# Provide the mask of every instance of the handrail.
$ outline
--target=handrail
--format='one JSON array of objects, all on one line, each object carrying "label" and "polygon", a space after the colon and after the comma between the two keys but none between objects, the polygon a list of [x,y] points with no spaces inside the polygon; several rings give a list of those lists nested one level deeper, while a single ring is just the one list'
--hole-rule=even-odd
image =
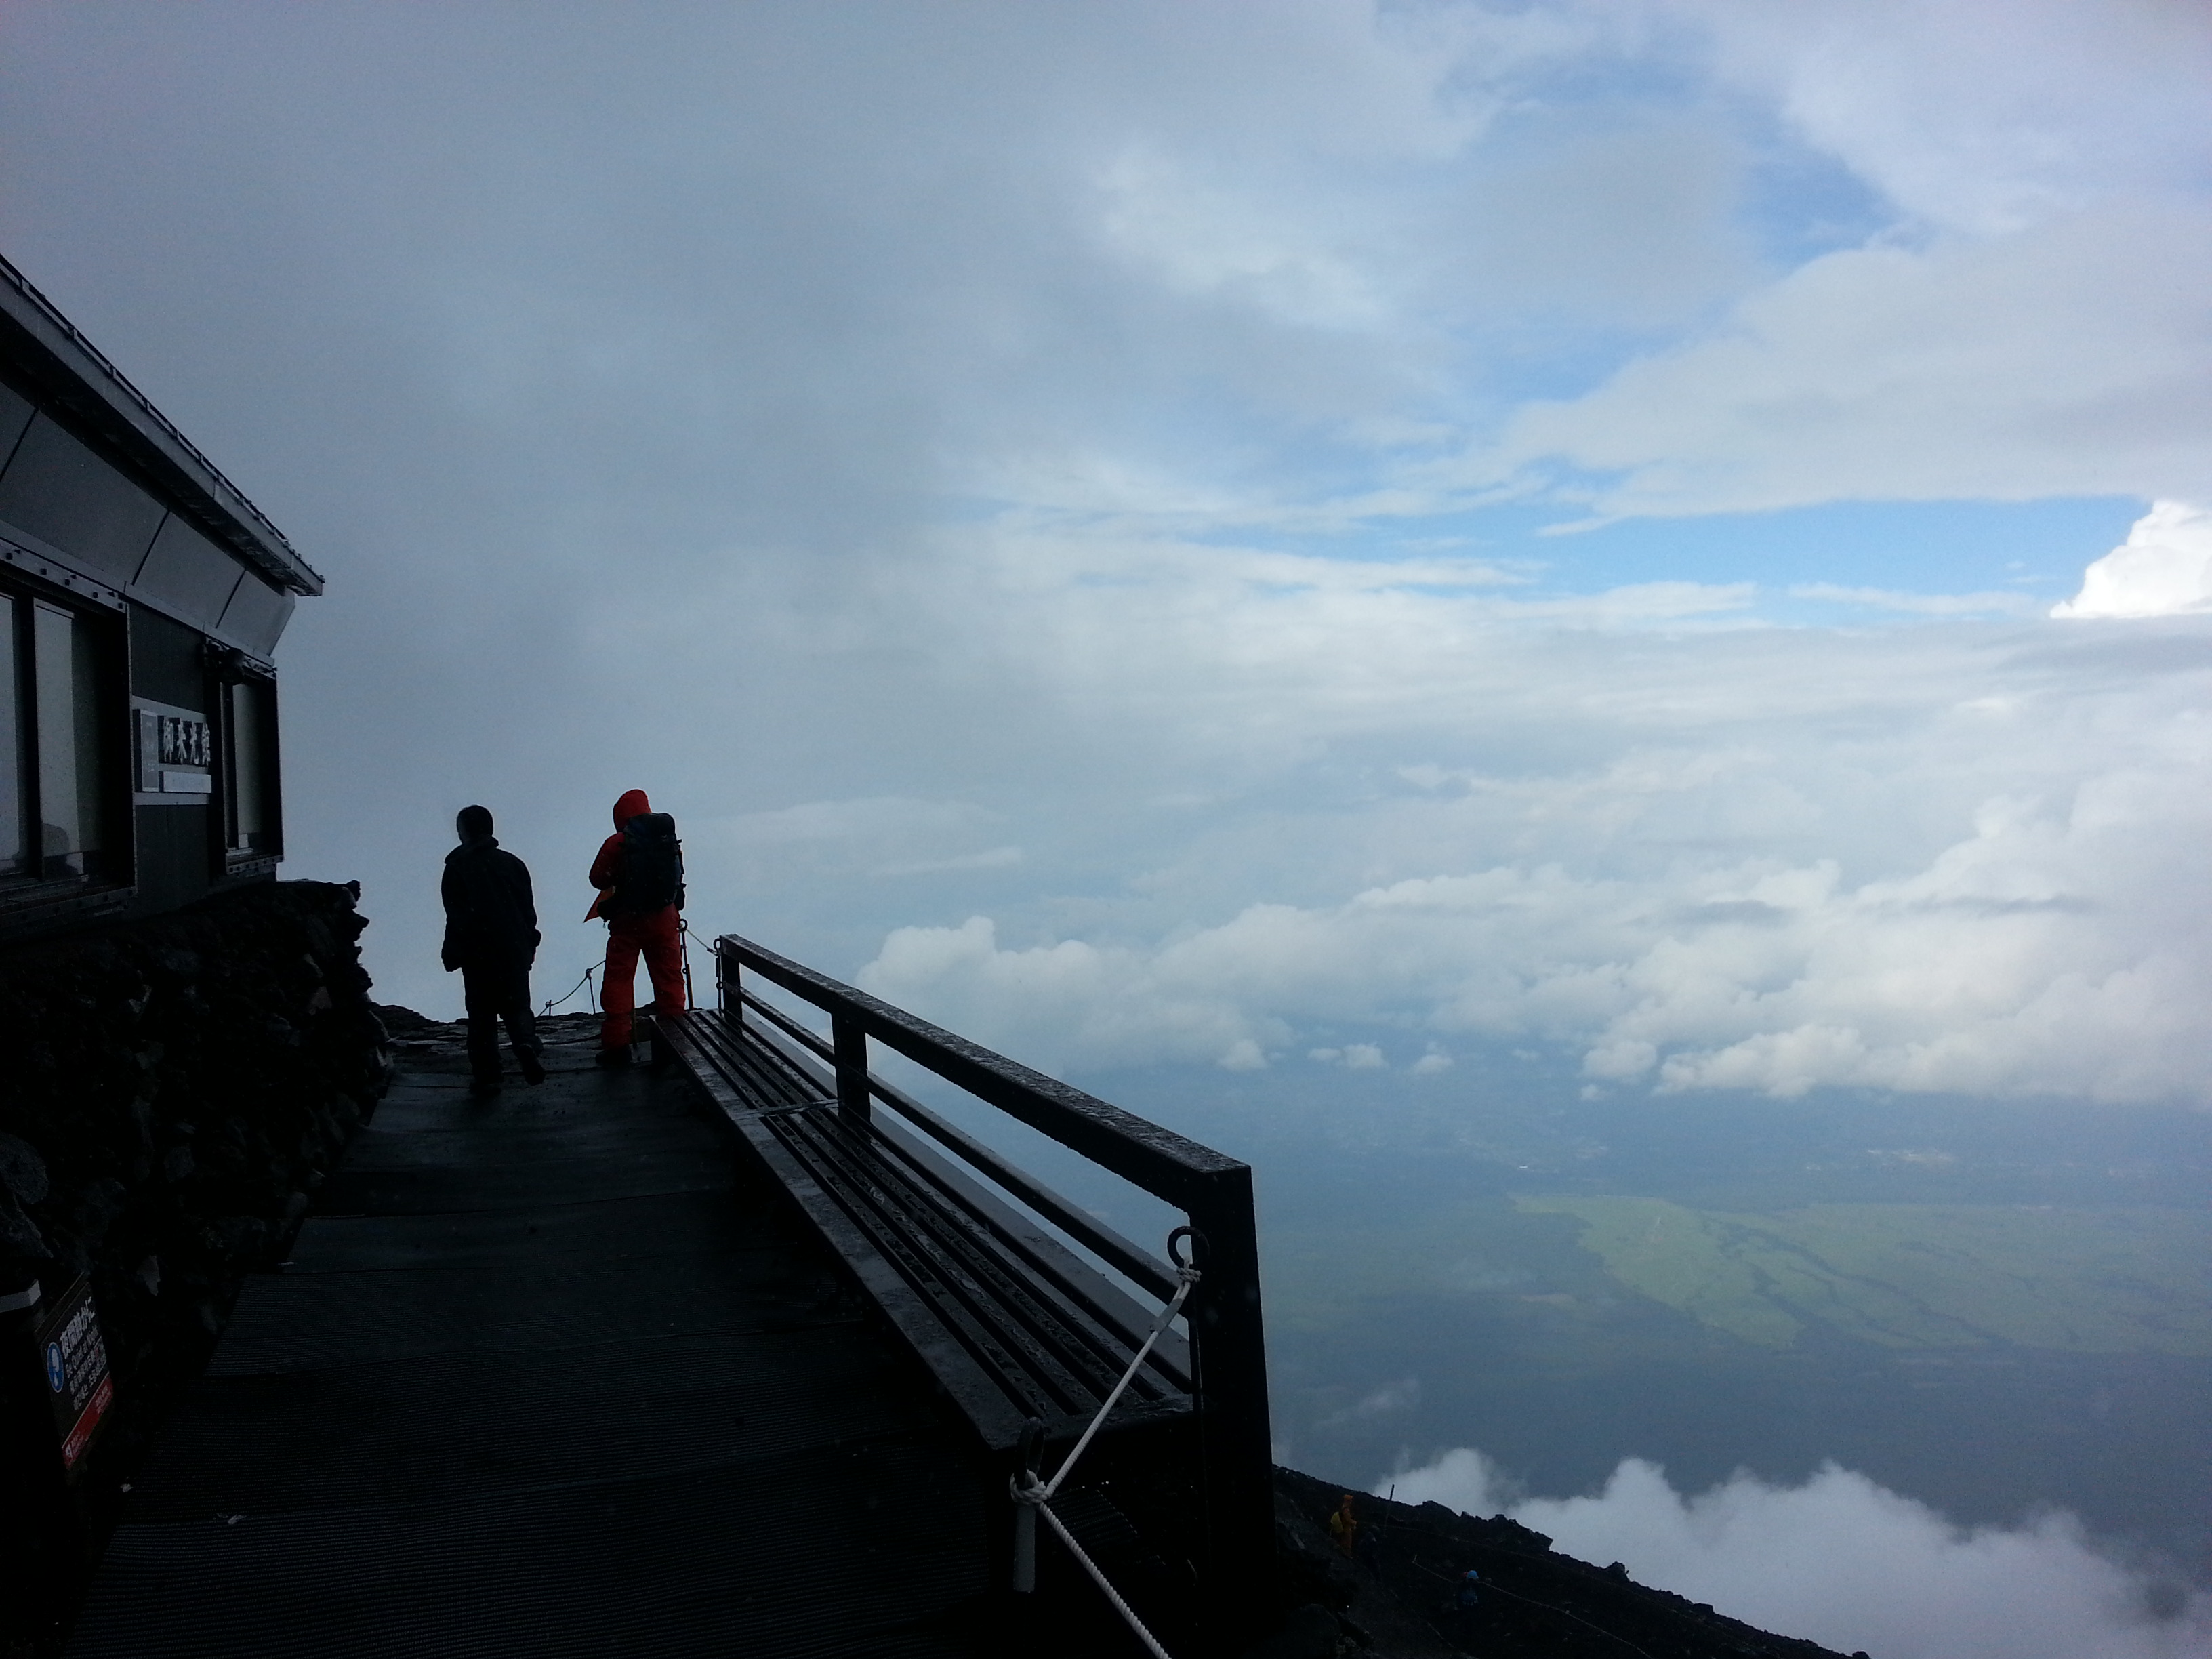
[{"label": "handrail", "polygon": [[[870,1091],[917,1127],[1000,1185],[1139,1285],[1164,1298],[1173,1295],[1179,1281],[1170,1267],[1104,1224],[1079,1210],[952,1123],[894,1085],[871,1076]],[[834,1061],[833,1045],[757,996],[740,988],[737,994],[744,1006],[757,1011],[821,1059]]]},{"label": "handrail", "polygon": [[975,1043],[734,934],[716,940],[717,955],[728,956],[813,1005],[858,1024],[862,1032],[1157,1196],[1185,1206],[1209,1192],[1217,1178],[1249,1166]]},{"label": "handrail", "polygon": [[[1206,1519],[1204,1604],[1224,1640],[1274,1571],[1273,1465],[1251,1169],[1245,1164],[964,1039],[738,935],[723,934],[713,945],[726,1017],[755,1008],[830,1066],[839,1111],[862,1127],[879,1099],[1140,1285],[1166,1299],[1180,1282],[1139,1247],[1074,1210],[950,1123],[871,1075],[866,1047],[872,1038],[1094,1163],[1186,1212],[1204,1278],[1183,1310],[1189,1339]],[[740,976],[747,969],[831,1017],[827,1042],[744,989]]]}]

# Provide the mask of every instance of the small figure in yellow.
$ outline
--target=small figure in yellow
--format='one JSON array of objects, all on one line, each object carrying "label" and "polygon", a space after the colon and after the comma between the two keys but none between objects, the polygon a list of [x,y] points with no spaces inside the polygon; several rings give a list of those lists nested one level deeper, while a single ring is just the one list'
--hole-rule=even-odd
[{"label": "small figure in yellow", "polygon": [[1354,1496],[1348,1492],[1342,1495],[1340,1508],[1329,1516],[1328,1530],[1340,1552],[1348,1559],[1356,1559],[1357,1539],[1360,1523],[1353,1512]]}]

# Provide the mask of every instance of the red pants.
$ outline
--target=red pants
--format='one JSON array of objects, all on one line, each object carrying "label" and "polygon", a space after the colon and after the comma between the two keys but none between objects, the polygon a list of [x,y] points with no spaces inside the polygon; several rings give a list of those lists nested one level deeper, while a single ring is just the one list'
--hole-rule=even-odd
[{"label": "red pants", "polygon": [[604,1014],[601,1035],[602,1047],[617,1048],[629,1044],[632,1036],[635,972],[639,955],[643,955],[653,991],[655,1012],[679,1012],[686,1007],[683,978],[678,912],[672,904],[647,914],[611,919],[601,994]]}]

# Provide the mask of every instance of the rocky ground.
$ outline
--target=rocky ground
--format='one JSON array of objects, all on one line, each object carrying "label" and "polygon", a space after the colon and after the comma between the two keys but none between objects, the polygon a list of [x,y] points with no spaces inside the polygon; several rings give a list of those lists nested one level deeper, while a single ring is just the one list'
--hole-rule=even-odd
[{"label": "rocky ground", "polygon": [[[1280,1635],[1255,1651],[1253,1659],[1334,1659],[1351,1654],[1381,1659],[1445,1659],[1462,1653],[1492,1659],[1840,1659],[1831,1649],[1761,1632],[1671,1593],[1634,1583],[1620,1564],[1600,1567],[1558,1553],[1547,1538],[1503,1516],[1485,1519],[1460,1515],[1435,1502],[1416,1506],[1358,1494],[1354,1510],[1360,1521],[1355,1557],[1348,1560],[1334,1545],[1326,1525],[1342,1490],[1293,1470],[1276,1471],[1278,1538],[1293,1596],[1304,1599]],[[1470,1567],[1480,1573],[1480,1603],[1464,1621],[1451,1606],[1455,1590]]]}]

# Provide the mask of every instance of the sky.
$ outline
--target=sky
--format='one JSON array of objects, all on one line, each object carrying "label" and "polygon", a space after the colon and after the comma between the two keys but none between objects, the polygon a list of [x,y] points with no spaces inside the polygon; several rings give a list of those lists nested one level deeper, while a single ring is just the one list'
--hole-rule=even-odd
[{"label": "sky", "polygon": [[596,955],[584,873],[617,793],[641,786],[683,826],[695,926],[741,932],[1044,1066],[1095,1081],[1160,1066],[1261,1076],[1347,1066],[1439,1088],[1504,1047],[1539,1053],[1577,1091],[1800,1097],[1839,1086],[2123,1109],[2212,1103],[2206,1059],[2212,654],[2212,14],[2188,0],[1558,0],[1538,3],[564,5],[0,1],[0,246],[271,515],[329,580],[282,646],[289,875],[362,881],[379,997],[451,1016],[459,987],[437,969],[434,877],[459,805],[482,801],[536,872],[545,932],[538,994],[559,996]]}]

